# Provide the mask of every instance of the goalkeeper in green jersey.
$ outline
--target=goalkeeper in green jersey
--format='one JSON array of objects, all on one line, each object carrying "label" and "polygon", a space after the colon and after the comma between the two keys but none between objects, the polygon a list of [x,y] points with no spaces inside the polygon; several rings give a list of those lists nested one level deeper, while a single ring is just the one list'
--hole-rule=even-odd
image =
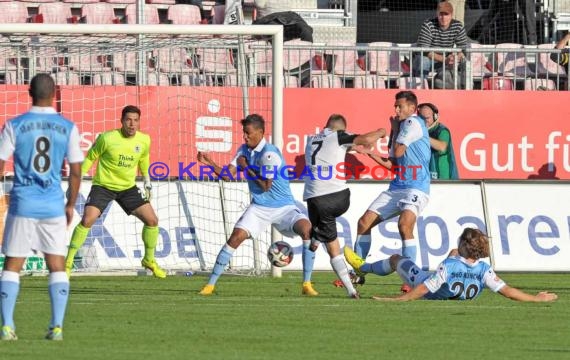
[{"label": "goalkeeper in green jersey", "polygon": [[[145,248],[145,253],[141,263],[143,267],[152,271],[155,277],[166,278],[166,272],[157,265],[154,255],[159,232],[157,215],[150,203],[151,191],[151,185],[148,173],[150,162],[149,156],[150,142],[149,135],[139,132],[141,110],[135,106],[129,105],[123,108],[121,118],[121,128],[105,132],[98,136],[94,144],[89,151],[81,167],[82,175],[86,174],[97,159],[97,168],[89,195],[86,202],[81,222],[75,227],[71,240],[66,259],[66,271],[69,277],[73,264],[74,257],[85,241],[90,229],[111,201],[115,200],[128,215],[134,215],[144,223],[142,238]],[[144,194],[135,184],[138,169],[144,177]]]}]

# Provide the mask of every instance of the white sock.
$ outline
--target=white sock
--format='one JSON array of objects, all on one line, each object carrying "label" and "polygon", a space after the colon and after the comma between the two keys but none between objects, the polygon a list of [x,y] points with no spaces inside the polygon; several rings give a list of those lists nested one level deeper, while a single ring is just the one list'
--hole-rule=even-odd
[{"label": "white sock", "polygon": [[353,294],[357,293],[350,279],[348,269],[342,255],[339,255],[330,259],[331,266],[343,284],[349,296],[353,295]]}]

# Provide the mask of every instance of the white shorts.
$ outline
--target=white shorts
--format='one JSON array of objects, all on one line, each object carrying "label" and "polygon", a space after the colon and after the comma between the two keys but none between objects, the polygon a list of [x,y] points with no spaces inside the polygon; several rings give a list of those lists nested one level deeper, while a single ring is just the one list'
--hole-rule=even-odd
[{"label": "white shorts", "polygon": [[387,190],[381,193],[367,209],[378,214],[384,220],[386,220],[400,215],[403,210],[411,210],[416,216],[420,215],[429,202],[429,196],[425,193],[416,189],[406,189],[393,191]]},{"label": "white shorts", "polygon": [[421,269],[414,262],[407,258],[405,258],[399,261],[396,271],[402,280],[413,288],[419,285],[432,275],[432,273]]},{"label": "white shorts", "polygon": [[67,220],[65,216],[45,219],[39,219],[16,216],[8,214],[6,220],[2,247],[2,251],[6,256],[15,257],[27,257],[31,255],[33,251],[37,251],[48,254],[66,256],[68,243],[66,235]]},{"label": "white shorts", "polygon": [[279,208],[273,208],[260,206],[256,204],[250,204],[237,222],[234,228],[239,228],[248,232],[251,238],[255,238],[265,230],[270,225],[274,225],[279,232],[285,236],[292,237],[298,235],[293,231],[293,227],[296,222],[302,219],[309,221],[307,216],[295,205],[289,205]]}]

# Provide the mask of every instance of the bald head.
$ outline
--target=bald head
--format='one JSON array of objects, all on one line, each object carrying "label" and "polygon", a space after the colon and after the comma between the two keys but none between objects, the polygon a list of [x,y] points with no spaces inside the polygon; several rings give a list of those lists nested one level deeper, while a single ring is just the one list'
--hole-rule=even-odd
[{"label": "bald head", "polygon": [[345,117],[339,114],[332,114],[328,119],[326,124],[325,127],[335,131],[338,130],[346,130],[347,124]]},{"label": "bald head", "polygon": [[50,106],[52,102],[55,95],[55,83],[52,77],[48,74],[37,74],[31,79],[29,93],[32,99],[34,105],[40,105],[40,102],[44,106]]}]

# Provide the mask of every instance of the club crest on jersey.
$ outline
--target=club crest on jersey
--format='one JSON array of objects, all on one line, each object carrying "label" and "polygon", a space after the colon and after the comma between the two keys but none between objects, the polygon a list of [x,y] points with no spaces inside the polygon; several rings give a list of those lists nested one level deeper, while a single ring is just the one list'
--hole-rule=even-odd
[{"label": "club crest on jersey", "polygon": [[141,151],[141,147],[140,145],[136,145],[134,149],[135,153],[140,153]]}]

